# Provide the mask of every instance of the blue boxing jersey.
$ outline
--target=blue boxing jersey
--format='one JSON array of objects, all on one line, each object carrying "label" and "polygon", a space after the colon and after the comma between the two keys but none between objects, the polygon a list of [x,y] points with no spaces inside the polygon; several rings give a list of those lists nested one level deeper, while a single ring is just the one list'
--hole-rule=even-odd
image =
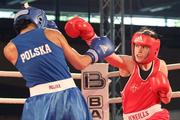
[{"label": "blue boxing jersey", "polygon": [[16,67],[21,73],[26,81],[26,85],[27,87],[31,87],[38,84],[41,84],[58,80],[67,79],[65,78],[70,78],[71,76],[69,69],[65,60],[63,49],[59,47],[47,39],[44,33],[44,29],[39,28],[28,32],[21,34],[14,38],[11,42],[16,46],[18,53],[18,58],[16,63]]}]

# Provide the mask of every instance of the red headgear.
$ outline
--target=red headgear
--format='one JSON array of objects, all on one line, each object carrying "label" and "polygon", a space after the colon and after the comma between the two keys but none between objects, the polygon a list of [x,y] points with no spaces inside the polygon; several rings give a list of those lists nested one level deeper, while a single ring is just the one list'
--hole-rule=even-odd
[{"label": "red headgear", "polygon": [[149,53],[147,57],[141,62],[139,63],[141,64],[145,64],[149,63],[155,59],[157,58],[160,46],[160,40],[158,39],[156,39],[152,37],[141,33],[142,32],[138,32],[134,34],[132,38],[131,44],[131,48],[133,59],[137,62],[135,59],[134,52],[134,44],[142,45],[144,46],[148,46],[149,48]]}]

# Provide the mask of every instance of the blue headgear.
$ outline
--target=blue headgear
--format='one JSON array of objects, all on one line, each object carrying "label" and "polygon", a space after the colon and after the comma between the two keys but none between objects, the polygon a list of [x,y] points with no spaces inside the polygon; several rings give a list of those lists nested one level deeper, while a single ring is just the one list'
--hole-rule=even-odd
[{"label": "blue headgear", "polygon": [[14,20],[14,26],[17,26],[15,25],[19,22],[18,21],[22,19],[29,20],[35,24],[38,28],[41,28],[47,26],[47,18],[45,12],[43,10],[33,7],[29,7],[24,9],[16,13]]},{"label": "blue headgear", "polygon": [[53,21],[48,21],[47,24],[46,28],[47,26],[47,28],[58,29],[58,28],[55,22]]}]

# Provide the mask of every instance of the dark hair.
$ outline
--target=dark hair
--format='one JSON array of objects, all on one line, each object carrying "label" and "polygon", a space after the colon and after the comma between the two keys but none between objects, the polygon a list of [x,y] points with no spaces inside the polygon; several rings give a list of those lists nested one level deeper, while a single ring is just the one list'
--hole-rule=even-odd
[{"label": "dark hair", "polygon": [[151,29],[146,27],[142,27],[138,32],[143,33],[141,34],[147,35],[153,38],[158,39],[159,39],[159,35],[154,31]]},{"label": "dark hair", "polygon": [[20,20],[15,23],[17,24],[14,24],[14,28],[18,35],[21,31],[21,30],[25,29],[30,23],[33,23],[29,20],[23,19],[20,19]]}]

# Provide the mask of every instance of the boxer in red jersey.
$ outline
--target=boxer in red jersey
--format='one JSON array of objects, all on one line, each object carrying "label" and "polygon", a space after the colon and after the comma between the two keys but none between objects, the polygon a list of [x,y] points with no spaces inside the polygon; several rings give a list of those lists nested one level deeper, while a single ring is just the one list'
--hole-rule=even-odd
[{"label": "boxer in red jersey", "polygon": [[[136,32],[133,36],[131,44],[132,48],[132,56],[124,55],[117,55],[114,53],[104,59],[113,66],[119,68],[120,76],[131,76],[122,92],[122,96],[123,116],[124,120],[169,120],[169,112],[165,109],[161,109],[161,101],[165,104],[169,103],[171,99],[172,94],[172,90],[168,78],[168,72],[165,61],[158,58],[158,54],[160,46],[160,41],[157,36],[155,32],[147,28],[143,28]],[[81,37],[90,46],[94,38],[99,37],[95,34],[93,29],[89,30],[85,29],[86,25],[80,26],[77,24],[85,22],[82,18],[76,17],[68,21],[65,26],[65,30],[68,35],[73,38],[79,37],[80,32],[79,27],[84,27]],[[83,37],[85,33],[86,37]],[[90,26],[90,24],[87,25]]]},{"label": "boxer in red jersey", "polygon": [[130,77],[122,92],[122,98],[123,116],[124,120],[169,120],[169,112],[165,109],[161,109],[161,102],[165,104],[169,103],[171,99],[172,94],[172,90],[168,78],[168,72],[165,61],[158,58],[158,54],[160,46],[160,41],[157,36],[155,32],[145,27],[143,27],[137,32],[133,35],[131,43],[132,56],[124,55],[120,55],[112,54],[104,59],[113,66],[119,68],[120,76],[130,76]]}]

